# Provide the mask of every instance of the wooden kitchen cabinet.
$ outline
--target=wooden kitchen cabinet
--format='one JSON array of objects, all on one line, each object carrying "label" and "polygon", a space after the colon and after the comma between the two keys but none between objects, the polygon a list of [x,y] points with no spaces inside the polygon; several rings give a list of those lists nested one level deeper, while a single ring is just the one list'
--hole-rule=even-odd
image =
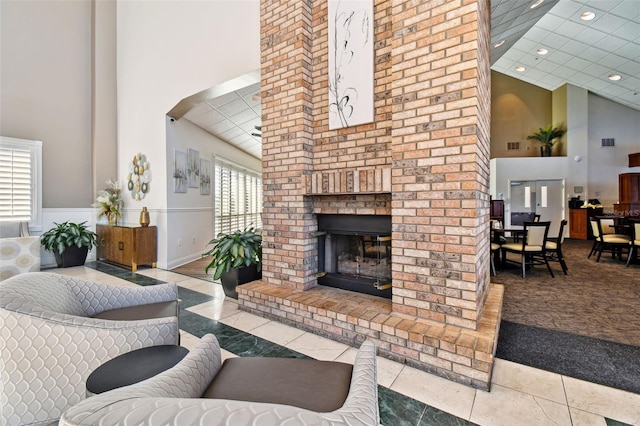
[{"label": "wooden kitchen cabinet", "polygon": [[614,211],[616,215],[625,216],[640,216],[640,173],[625,173],[619,175],[619,202],[614,205]]},{"label": "wooden kitchen cabinet", "polygon": [[580,208],[576,209],[569,209],[569,238],[585,240],[594,238],[590,222],[590,218],[604,214],[603,213],[603,208]]},{"label": "wooden kitchen cabinet", "polygon": [[157,260],[157,227],[153,226],[143,227],[112,226],[104,225],[97,225],[98,242],[97,253],[97,260],[104,260],[130,267],[135,272],[138,266],[148,264],[155,268]]}]

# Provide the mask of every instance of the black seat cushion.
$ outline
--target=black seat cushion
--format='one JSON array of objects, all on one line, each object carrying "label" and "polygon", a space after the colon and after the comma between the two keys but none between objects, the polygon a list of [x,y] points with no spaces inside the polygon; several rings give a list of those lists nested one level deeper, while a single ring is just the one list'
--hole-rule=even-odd
[{"label": "black seat cushion", "polygon": [[305,359],[245,357],[247,358],[232,358],[225,360],[220,370],[204,393],[202,398],[209,398],[271,403],[294,406],[316,412],[328,412],[336,410],[343,406],[349,391],[353,366],[349,364]]},{"label": "black seat cushion", "polygon": [[164,302],[128,307],[115,309],[104,311],[93,316],[93,318],[113,320],[140,320],[178,316],[178,301],[170,301],[168,302]]}]

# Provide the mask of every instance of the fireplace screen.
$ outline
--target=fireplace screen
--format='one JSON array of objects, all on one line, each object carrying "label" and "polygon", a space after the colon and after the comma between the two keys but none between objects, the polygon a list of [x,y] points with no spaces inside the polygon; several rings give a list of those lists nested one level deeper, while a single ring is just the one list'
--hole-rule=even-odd
[{"label": "fireplace screen", "polygon": [[386,224],[382,229],[374,224],[367,224],[369,216],[355,216],[357,219],[349,225],[349,221],[343,216],[336,215],[339,219],[339,226],[329,223],[325,220],[319,220],[319,227],[325,225],[318,234],[319,263],[318,284],[389,298],[391,297],[391,237],[390,232],[386,232]]}]

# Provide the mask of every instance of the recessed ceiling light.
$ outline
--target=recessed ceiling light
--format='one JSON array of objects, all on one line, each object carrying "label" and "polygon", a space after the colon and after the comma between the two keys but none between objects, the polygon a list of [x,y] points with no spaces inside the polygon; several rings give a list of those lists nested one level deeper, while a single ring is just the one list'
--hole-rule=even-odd
[{"label": "recessed ceiling light", "polygon": [[548,50],[543,48],[539,48],[538,50],[537,48],[537,54],[540,55],[544,55],[548,54]]},{"label": "recessed ceiling light", "polygon": [[583,12],[580,16],[581,19],[587,21],[593,20],[595,17],[596,16],[594,12],[588,11],[587,12]]},{"label": "recessed ceiling light", "polygon": [[501,46],[505,43],[506,40],[502,40],[498,42],[494,45],[494,48],[497,48]]},{"label": "recessed ceiling light", "polygon": [[525,71],[525,67],[521,66],[516,66],[515,69],[516,71],[521,72]]},{"label": "recessed ceiling light", "polygon": [[617,74],[612,74],[608,76],[608,79],[612,81],[617,81],[621,79],[621,76]]},{"label": "recessed ceiling light", "polygon": [[543,0],[538,0],[534,2],[530,7],[532,9],[536,8],[537,7],[545,1]]}]

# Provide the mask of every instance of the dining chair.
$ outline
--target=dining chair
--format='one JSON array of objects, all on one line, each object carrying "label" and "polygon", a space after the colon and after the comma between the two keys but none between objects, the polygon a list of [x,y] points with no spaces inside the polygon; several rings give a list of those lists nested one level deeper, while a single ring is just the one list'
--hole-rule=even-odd
[{"label": "dining chair", "polygon": [[[599,252],[595,262],[599,262],[601,255],[604,250],[610,250],[614,259],[615,259],[616,255],[621,259],[622,250],[626,248],[630,251],[630,246],[631,236],[628,235],[611,233],[607,234],[603,232],[602,220],[604,220],[607,225],[609,224],[609,220],[613,221],[613,219],[594,218],[591,223],[594,234],[594,238],[597,234],[597,248],[595,243],[588,257],[596,251]],[[595,229],[594,226],[594,221],[595,223]]]},{"label": "dining chair", "polygon": [[562,251],[562,245],[564,241],[565,236],[564,235],[565,228],[567,224],[567,220],[563,219],[560,224],[559,232],[558,237],[554,238],[548,238],[548,239],[545,245],[549,260],[554,261],[558,261],[562,268],[564,274],[567,275],[567,270],[568,270]]},{"label": "dining chair", "polygon": [[640,248],[640,222],[635,222],[632,229],[633,231],[633,239],[629,242],[630,246],[629,252],[626,264],[627,268],[630,265],[632,257],[637,260],[638,252]]},{"label": "dining chair", "polygon": [[507,256],[507,252],[515,253],[520,255],[520,262],[522,270],[522,277],[526,277],[526,268],[531,267],[537,264],[545,264],[551,276],[555,277],[549,263],[546,252],[546,246],[548,233],[550,222],[546,221],[544,222],[524,222],[524,235],[521,243],[513,243],[503,244],[501,247],[503,266],[508,261]]}]

